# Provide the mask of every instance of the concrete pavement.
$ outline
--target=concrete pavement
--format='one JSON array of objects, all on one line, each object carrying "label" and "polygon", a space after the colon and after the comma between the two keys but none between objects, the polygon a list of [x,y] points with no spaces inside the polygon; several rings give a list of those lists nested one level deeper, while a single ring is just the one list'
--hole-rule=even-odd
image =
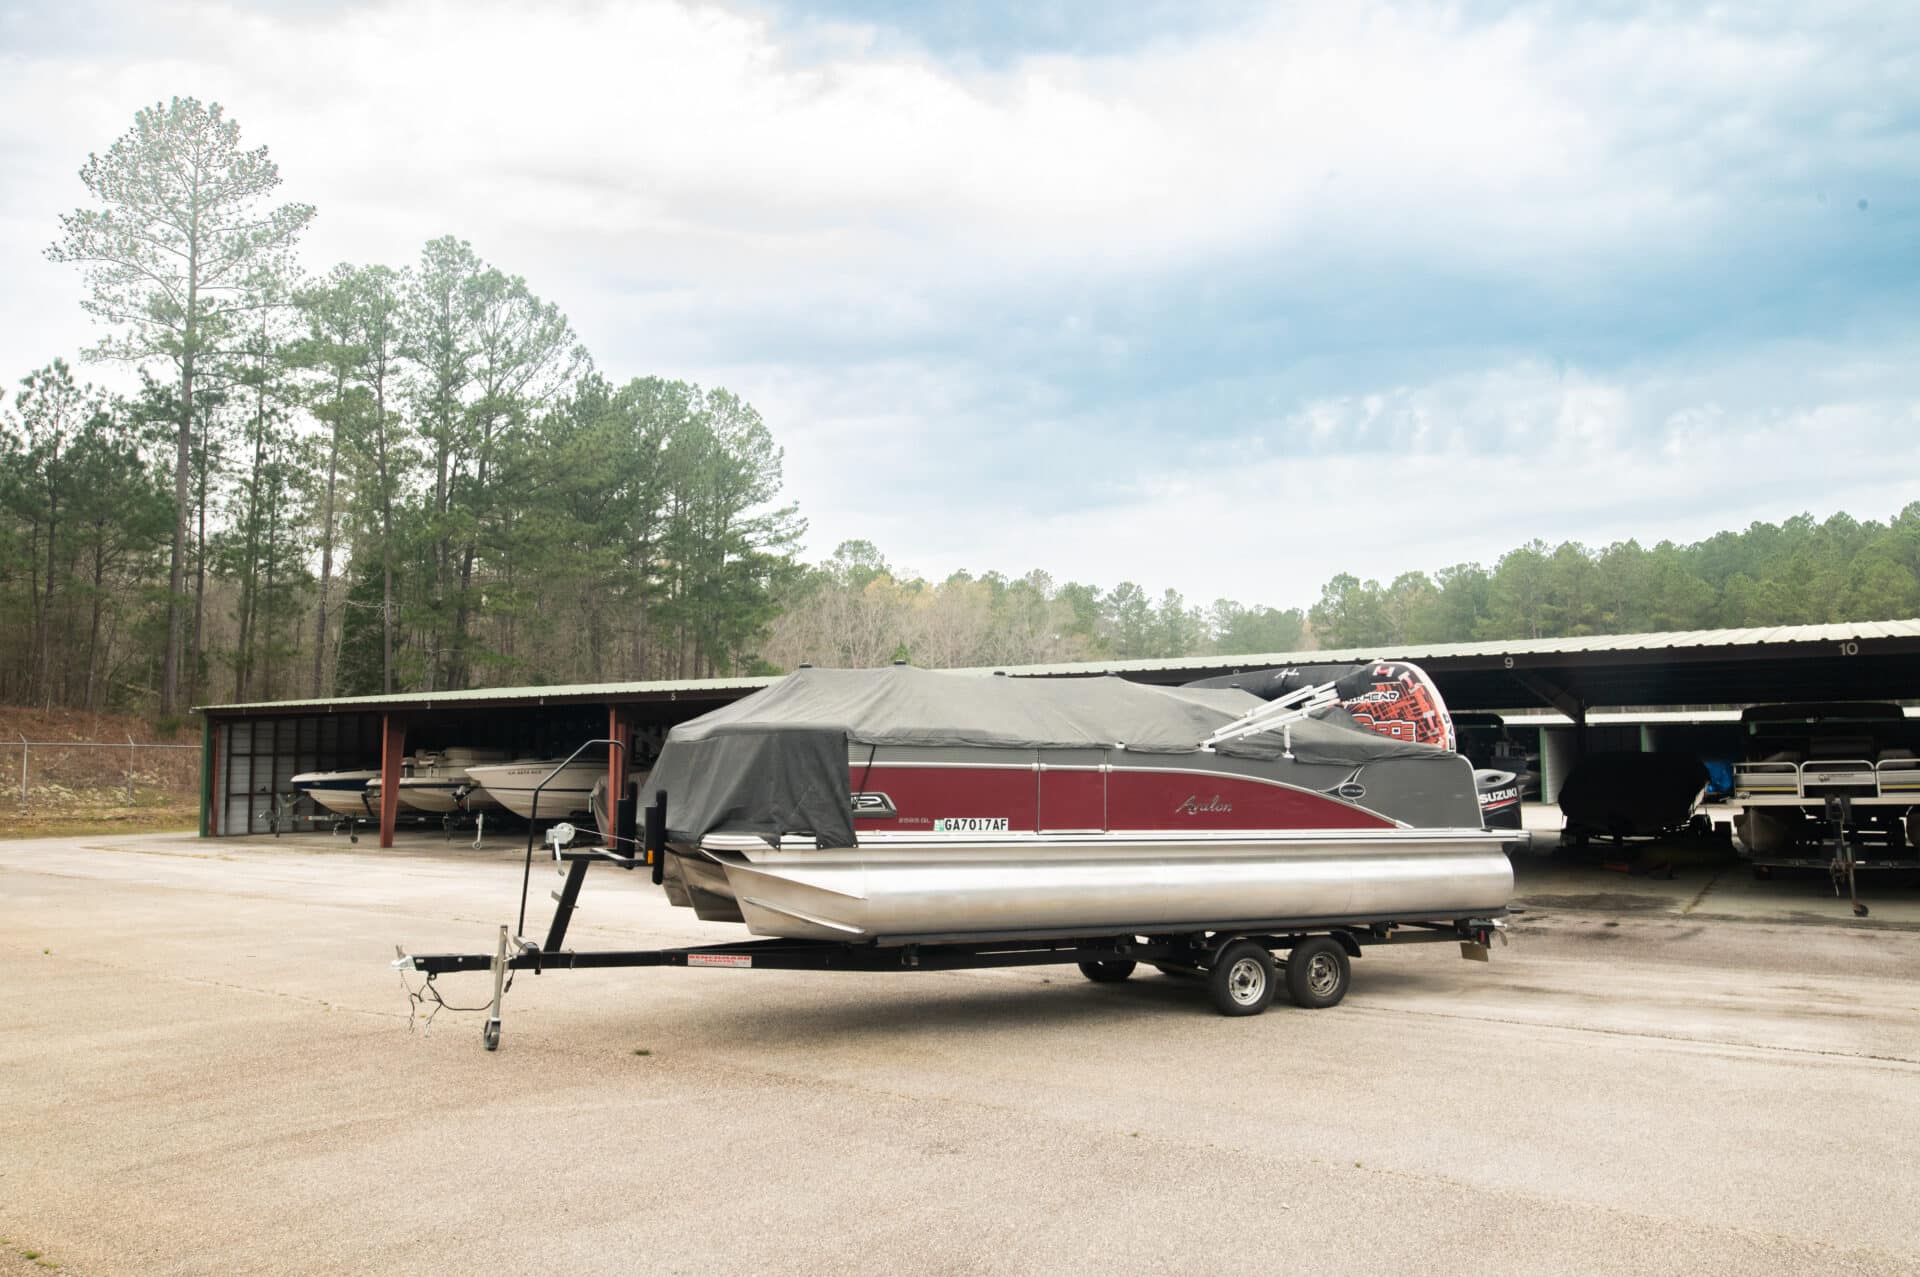
[{"label": "concrete pavement", "polygon": [[[444,1013],[429,1036],[411,1031],[391,949],[484,949],[518,898],[519,851],[504,840],[480,852],[422,837],[389,852],[306,836],[254,842],[161,837],[0,842],[0,1237],[44,1251],[71,1273],[737,1272],[1373,1271],[1386,1264],[1531,1273],[1729,1270],[1888,1273],[1920,1271],[1913,1210],[1920,1188],[1920,929],[1784,911],[1706,918],[1669,884],[1523,868],[1522,891],[1536,902],[1487,966],[1436,945],[1369,953],[1341,1008],[1225,1020],[1185,983],[1153,975],[1099,987],[1064,968],[882,975],[664,970],[522,974],[508,999],[503,1049],[482,1051],[476,1014]],[[625,947],[741,938],[740,928],[699,923],[636,876],[594,869],[572,942]],[[443,977],[449,1001],[484,1003],[487,978]],[[544,924],[553,873],[535,863],[534,916]]]}]

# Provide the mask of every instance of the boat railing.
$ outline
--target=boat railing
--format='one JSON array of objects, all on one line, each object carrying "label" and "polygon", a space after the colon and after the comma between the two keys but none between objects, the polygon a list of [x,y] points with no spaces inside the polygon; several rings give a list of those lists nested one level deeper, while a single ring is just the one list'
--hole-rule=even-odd
[{"label": "boat railing", "polygon": [[1920,759],[1901,757],[1876,761],[1869,759],[1816,759],[1799,762],[1781,760],[1734,763],[1734,795],[1737,800],[1818,802],[1828,796],[1842,794],[1862,800],[1920,794]]},{"label": "boat railing", "polygon": [[1299,689],[1249,711],[1218,729],[1201,742],[1201,748],[1208,749],[1225,742],[1286,727],[1337,701],[1336,685],[1331,682]]},{"label": "boat railing", "polygon": [[584,742],[549,772],[533,788],[528,820],[528,832],[522,891],[516,936],[523,935],[529,887],[539,801],[542,790],[583,753],[597,746],[606,746],[621,751],[624,760],[625,746],[623,742],[607,738],[596,738]]}]

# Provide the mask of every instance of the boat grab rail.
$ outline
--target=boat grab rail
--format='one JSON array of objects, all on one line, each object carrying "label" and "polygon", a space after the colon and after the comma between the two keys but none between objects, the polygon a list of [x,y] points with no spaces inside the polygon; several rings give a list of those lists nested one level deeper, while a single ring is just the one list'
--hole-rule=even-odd
[{"label": "boat grab rail", "polygon": [[1248,711],[1233,721],[1217,729],[1200,743],[1201,749],[1209,749],[1220,743],[1280,728],[1307,717],[1317,710],[1338,702],[1335,682],[1328,683],[1303,688]]},{"label": "boat grab rail", "polygon": [[535,824],[538,818],[538,804],[541,793],[547,785],[585,751],[596,746],[604,745],[620,751],[624,760],[625,743],[609,738],[595,738],[584,742],[555,767],[534,787],[528,820],[528,829],[522,889],[515,936],[523,936],[531,874],[531,866],[535,841]]},{"label": "boat grab rail", "polygon": [[1920,780],[1920,758],[1894,758],[1881,760],[1834,758],[1808,760],[1804,762],[1772,761],[1738,762],[1733,767],[1735,795],[1747,792],[1791,788],[1796,794],[1812,800],[1822,795],[1808,792],[1809,783],[1816,789],[1837,784],[1864,784],[1871,779],[1878,797],[1889,781],[1897,782],[1894,787],[1904,791],[1912,780]]}]

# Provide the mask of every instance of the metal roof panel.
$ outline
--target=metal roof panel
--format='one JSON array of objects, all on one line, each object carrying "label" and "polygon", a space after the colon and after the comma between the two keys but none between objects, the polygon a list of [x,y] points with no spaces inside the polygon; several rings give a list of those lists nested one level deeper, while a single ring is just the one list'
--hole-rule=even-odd
[{"label": "metal roof panel", "polygon": [[[1435,660],[1618,653],[1713,647],[1737,647],[1898,639],[1920,640],[1920,618],[1888,621],[1564,637],[1547,639],[1507,639],[1449,643],[1425,643],[1267,653],[973,667],[961,672],[1029,677],[1192,671],[1197,674],[1300,664],[1352,663],[1372,659]],[[483,688],[448,691],[211,705],[198,708],[212,714],[397,708],[421,708],[593,701],[597,699],[674,699],[708,693],[747,692],[766,687],[780,677],[758,677],[616,682],[564,685]]]}]

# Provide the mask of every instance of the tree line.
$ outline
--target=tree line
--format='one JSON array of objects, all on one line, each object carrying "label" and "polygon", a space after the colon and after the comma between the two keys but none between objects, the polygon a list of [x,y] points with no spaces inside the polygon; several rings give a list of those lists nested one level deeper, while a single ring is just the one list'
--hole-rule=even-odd
[{"label": "tree line", "polygon": [[1327,583],[1308,617],[1318,646],[1336,648],[1405,643],[1534,638],[1879,620],[1920,616],[1920,501],[1915,501],[1883,523],[1838,512],[1821,522],[1804,513],[1777,524],[1758,522],[1687,545],[1664,541],[1648,548],[1631,539],[1594,549],[1571,541],[1553,547],[1538,539],[1504,554],[1492,567],[1463,562],[1435,573],[1405,572],[1386,585],[1342,573]]},{"label": "tree line", "polygon": [[1342,572],[1330,580],[1308,610],[1249,606],[1224,598],[1202,607],[1167,589],[1156,599],[1132,581],[1105,592],[1081,583],[1056,584],[1040,570],[1016,579],[959,572],[938,583],[896,572],[868,541],[845,542],[830,559],[790,579],[764,649],[774,664],[873,665],[900,658],[928,666],[971,666],[1100,659],[1165,659],[1205,655],[1257,655],[1430,643],[1804,624],[1920,616],[1920,506],[1917,500],[1884,523],[1837,513],[1821,523],[1805,513],[1776,524],[1759,522],[1691,544],[1618,542],[1600,548],[1533,541],[1500,557],[1490,568],[1474,562],[1400,574],[1386,585]]},{"label": "tree line", "polygon": [[27,374],[0,404],[0,700],[177,713],[194,703],[554,682],[764,673],[811,664],[956,666],[1298,651],[1313,648],[1896,617],[1920,614],[1920,502],[1884,523],[1804,516],[1686,545],[1524,545],[1497,560],[1377,581],[1337,575],[1310,609],[1188,602],[1179,592],[961,572],[934,583],[893,568],[870,542],[850,541],[816,565],[795,557],[806,524],[782,494],[782,451],[755,408],[729,390],[650,376],[618,381],[598,371],[559,308],[453,235],[431,240],[408,265],[346,263],[309,275],[296,254],[314,209],[273,200],[281,178],[265,147],[247,149],[221,107],[180,98],[138,112],[132,128],[80,170],[90,202],[64,218],[48,256],[85,272],[88,309],[106,330],[88,357],[137,369],[138,390],[109,394],[58,358]]},{"label": "tree line", "polygon": [[1189,604],[1179,592],[1168,588],[1156,599],[1135,582],[1123,582],[1109,591],[1080,582],[1057,583],[1041,569],[1012,580],[998,573],[956,572],[937,583],[893,569],[870,541],[841,543],[832,557],[789,578],[767,636],[764,652],[773,666],[787,670],[803,663],[848,667],[875,666],[902,659],[926,667],[964,667],[1100,659],[1140,659],[1216,653],[1252,653],[1292,651],[1306,641],[1305,618],[1300,609],[1279,609],[1222,599],[1205,608]]},{"label": "tree line", "polygon": [[726,390],[648,377],[617,385],[598,372],[558,307],[451,235],[430,241],[409,266],[343,263],[316,277],[302,272],[295,249],[315,210],[272,201],[281,178],[265,147],[247,149],[221,107],[179,98],[138,112],[132,129],[80,170],[91,202],[65,217],[47,256],[85,271],[88,309],[107,331],[89,356],[138,368],[141,390],[113,395],[77,379],[64,358],[26,376],[0,416],[0,697],[32,703],[153,707],[166,716],[200,701],[452,688],[553,677],[670,677],[731,672],[750,662],[804,523],[780,500],[782,454],[753,406]]}]

